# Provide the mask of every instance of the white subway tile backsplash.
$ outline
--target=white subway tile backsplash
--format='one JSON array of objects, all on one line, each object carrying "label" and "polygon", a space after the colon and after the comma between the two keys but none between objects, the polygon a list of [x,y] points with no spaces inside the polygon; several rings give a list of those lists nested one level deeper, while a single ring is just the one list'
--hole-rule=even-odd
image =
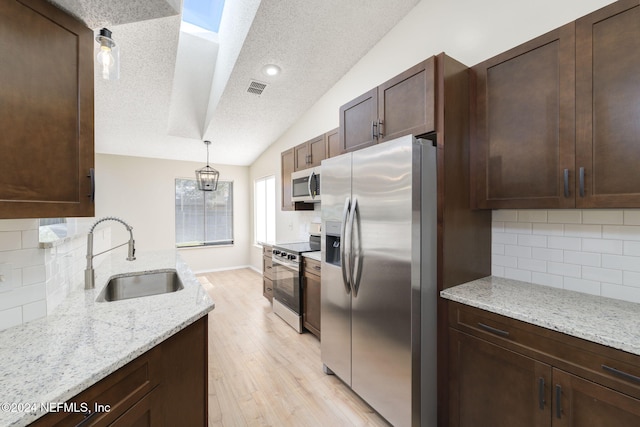
[{"label": "white subway tile backsplash", "polygon": [[520,246],[540,247],[547,248],[547,236],[531,235],[517,235],[517,244]]},{"label": "white subway tile backsplash", "polygon": [[630,241],[625,241],[623,247],[623,254],[626,255],[635,256],[639,256],[640,258],[640,242]]},{"label": "white subway tile backsplash", "polygon": [[545,286],[549,286],[559,288],[563,288],[563,276],[550,274],[539,272],[532,272],[532,283],[534,283]]},{"label": "white subway tile backsplash", "polygon": [[640,273],[637,272],[623,271],[623,284],[626,286],[636,287],[640,288]]},{"label": "white subway tile backsplash", "polygon": [[622,210],[583,210],[582,217],[582,224],[608,224],[613,225],[620,224],[624,224],[624,215]]},{"label": "white subway tile backsplash", "polygon": [[13,326],[16,326],[22,323],[22,307],[16,307],[6,310],[0,310],[0,330],[3,330]]},{"label": "white subway tile backsplash", "polygon": [[46,294],[45,283],[39,283],[41,284],[17,287],[10,291],[2,294],[2,298],[0,298],[0,310],[6,310],[40,300],[46,299]]},{"label": "white subway tile backsplash", "polygon": [[569,277],[580,278],[582,274],[582,267],[578,265],[571,264],[567,264],[555,262],[547,262],[547,271],[550,273],[561,276]]},{"label": "white subway tile backsplash", "polygon": [[0,232],[0,251],[13,251],[22,249],[22,233],[19,231],[6,231],[4,232]]},{"label": "white subway tile backsplash", "polygon": [[619,240],[600,239],[582,238],[582,251],[586,252],[603,253],[616,254],[621,255],[623,252],[623,241]]},{"label": "white subway tile backsplash", "polygon": [[601,295],[600,282],[582,279],[573,278],[569,277],[565,277],[563,283],[564,281],[564,289],[576,291],[596,295]]},{"label": "white subway tile backsplash", "polygon": [[21,249],[23,250],[9,251],[0,251],[0,263],[7,263],[11,264],[16,268],[21,268],[29,266],[40,265],[43,261],[42,249]]},{"label": "white subway tile backsplash", "polygon": [[623,284],[623,275],[621,270],[609,269],[596,267],[582,266],[582,278],[590,280],[598,281],[603,282],[608,282],[614,284]]},{"label": "white subway tile backsplash", "polygon": [[493,212],[492,275],[533,282],[537,284],[560,287],[587,293],[640,302],[640,209],[626,209],[588,210],[571,209],[567,210],[505,210]]},{"label": "white subway tile backsplash", "polygon": [[547,211],[543,210],[519,210],[517,216],[518,222],[539,223],[547,223]]},{"label": "white subway tile backsplash", "polygon": [[505,245],[501,244],[492,244],[492,254],[500,255],[504,255],[505,247]]},{"label": "white subway tile backsplash", "polygon": [[558,262],[562,262],[564,254],[562,250],[557,249],[537,248],[532,248],[532,257],[535,259]]},{"label": "white subway tile backsplash", "polygon": [[531,234],[532,230],[532,223],[506,222],[504,224],[504,229],[505,233],[526,234]]},{"label": "white subway tile backsplash", "polygon": [[39,230],[35,230],[25,230],[21,232],[22,246],[23,249],[34,248],[39,248]]},{"label": "white subway tile backsplash", "polygon": [[603,237],[606,238],[624,240],[640,241],[640,226],[614,226],[604,225],[603,228]]},{"label": "white subway tile backsplash", "polygon": [[580,251],[582,246],[580,238],[570,237],[561,237],[550,236],[548,239],[548,247],[554,249],[562,249],[567,250]]},{"label": "white subway tile backsplash", "polygon": [[32,303],[26,304],[22,307],[23,309],[22,314],[24,323],[40,318],[47,316],[47,307],[46,300],[41,300]]},{"label": "white subway tile backsplash", "polygon": [[570,264],[574,264],[590,266],[595,267],[600,267],[602,258],[601,254],[593,253],[582,252],[572,251],[564,251],[564,262]]},{"label": "white subway tile backsplash", "polygon": [[531,282],[531,272],[529,271],[512,268],[505,267],[504,276],[505,277],[510,279],[523,281],[527,282]]},{"label": "white subway tile backsplash", "polygon": [[497,210],[493,211],[492,216],[493,221],[512,222],[516,222],[518,217],[518,211],[516,210]]},{"label": "white subway tile backsplash", "polygon": [[506,267],[517,268],[517,257],[509,256],[497,255],[493,255],[492,258],[492,263],[496,265]]},{"label": "white subway tile backsplash", "polygon": [[46,280],[46,270],[44,264],[40,265],[27,267],[22,270],[22,285],[30,285],[38,283],[45,282]]},{"label": "white subway tile backsplash", "polygon": [[502,244],[507,244],[516,245],[518,240],[518,236],[517,234],[505,233],[498,233],[494,232],[493,234],[492,232],[492,241],[493,243]]},{"label": "white subway tile backsplash", "polygon": [[617,269],[622,270],[640,272],[640,258],[632,256],[625,256],[604,254],[602,257],[602,266],[605,268]]},{"label": "white subway tile backsplash", "polygon": [[602,238],[602,225],[593,225],[571,224],[564,224],[564,236],[570,237],[591,238]]},{"label": "white subway tile backsplash", "polygon": [[8,219],[6,220],[0,220],[0,231],[6,231],[29,230],[37,230],[39,227],[39,219]]},{"label": "white subway tile backsplash", "polygon": [[578,224],[582,223],[582,211],[573,209],[571,210],[548,210],[548,223],[569,224]]},{"label": "white subway tile backsplash", "polygon": [[532,248],[523,246],[505,245],[504,248],[504,255],[511,256],[521,258],[531,258],[532,254]]},{"label": "white subway tile backsplash", "polygon": [[537,223],[533,224],[532,233],[535,235],[558,236],[562,236],[564,233],[564,226],[561,224],[541,224]]},{"label": "white subway tile backsplash", "polygon": [[601,295],[605,297],[613,298],[638,303],[640,303],[640,288],[630,287],[613,284],[605,283],[601,283]]},{"label": "white subway tile backsplash", "polygon": [[547,268],[546,261],[532,259],[522,258],[518,258],[518,268],[522,270],[532,271],[539,272],[546,272]]},{"label": "white subway tile backsplash", "polygon": [[640,225],[640,209],[635,209],[637,210],[625,210],[624,213],[624,224],[627,225]]}]

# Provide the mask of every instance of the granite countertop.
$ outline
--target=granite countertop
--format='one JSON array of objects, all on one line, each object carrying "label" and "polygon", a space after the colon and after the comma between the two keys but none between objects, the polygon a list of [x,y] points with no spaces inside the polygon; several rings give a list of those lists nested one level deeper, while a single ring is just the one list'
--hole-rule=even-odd
[{"label": "granite countertop", "polygon": [[314,251],[312,252],[304,252],[302,255],[305,257],[307,257],[315,260],[320,262],[321,260],[321,251]]},{"label": "granite countertop", "polygon": [[444,298],[580,338],[628,352],[640,356],[640,304],[513,280],[490,276],[441,291],[440,295]]},{"label": "granite countertop", "polygon": [[[105,259],[96,269],[96,288],[92,290],[76,289],[49,316],[18,326],[0,331],[0,426],[24,426],[45,414],[39,410],[41,403],[64,402],[97,382],[177,332],[205,315],[214,308],[214,304],[187,265],[174,250],[136,254],[138,258],[132,262],[126,261],[119,256]],[[115,274],[175,268],[185,288],[177,292],[112,302],[95,303],[96,298],[111,276]],[[38,410],[34,411],[21,406],[36,404]]]}]

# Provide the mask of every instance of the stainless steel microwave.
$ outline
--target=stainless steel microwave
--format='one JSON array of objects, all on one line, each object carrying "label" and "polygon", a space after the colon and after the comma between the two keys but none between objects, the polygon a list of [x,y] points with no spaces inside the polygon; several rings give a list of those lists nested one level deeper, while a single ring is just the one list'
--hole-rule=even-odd
[{"label": "stainless steel microwave", "polygon": [[321,198],[320,193],[320,179],[321,167],[315,167],[292,173],[291,177],[292,185],[292,201],[297,202],[320,202]]}]

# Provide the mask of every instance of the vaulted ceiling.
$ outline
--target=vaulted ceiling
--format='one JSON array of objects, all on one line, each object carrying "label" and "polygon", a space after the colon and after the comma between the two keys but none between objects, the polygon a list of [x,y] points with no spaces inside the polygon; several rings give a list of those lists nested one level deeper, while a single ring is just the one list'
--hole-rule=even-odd
[{"label": "vaulted ceiling", "polygon": [[[219,33],[215,36],[199,34],[195,31],[181,31],[181,0],[148,0],[132,2],[127,0],[49,0],[78,17],[96,32],[103,27],[109,28],[120,47],[121,62],[120,81],[106,81],[95,75],[95,139],[97,153],[202,161],[205,154],[203,139],[211,139],[211,162],[221,164],[249,165],[282,134],[417,4],[419,0],[248,0],[227,0]],[[267,84],[261,96],[246,92],[252,79]],[[283,71],[273,78],[264,74],[262,66],[276,63]]]}]

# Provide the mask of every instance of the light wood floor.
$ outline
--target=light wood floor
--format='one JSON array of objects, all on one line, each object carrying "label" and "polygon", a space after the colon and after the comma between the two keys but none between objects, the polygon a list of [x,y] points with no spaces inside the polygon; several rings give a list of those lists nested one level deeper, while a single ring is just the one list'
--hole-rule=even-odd
[{"label": "light wood floor", "polygon": [[250,268],[199,275],[199,279],[215,302],[215,308],[209,315],[209,426],[378,426],[389,426],[386,422],[335,376],[325,375],[322,370],[319,341],[310,333],[298,334],[272,312],[270,303],[262,296],[262,277]]}]

